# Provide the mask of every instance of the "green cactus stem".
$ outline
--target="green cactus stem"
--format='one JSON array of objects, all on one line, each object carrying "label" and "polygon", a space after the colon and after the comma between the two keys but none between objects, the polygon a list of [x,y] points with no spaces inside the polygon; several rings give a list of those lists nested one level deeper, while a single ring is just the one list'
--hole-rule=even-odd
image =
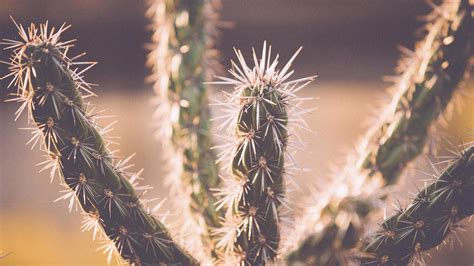
[{"label": "green cactus stem", "polygon": [[364,255],[360,258],[362,265],[407,265],[411,263],[420,262],[424,264],[423,253],[441,244],[449,235],[458,233],[462,227],[460,223],[463,219],[474,214],[474,146],[470,146],[454,159],[438,177],[435,182],[421,190],[409,206],[383,221],[380,225],[380,229],[370,236],[364,246]]},{"label": "green cactus stem", "polygon": [[[205,251],[204,257],[209,256],[210,251],[215,258],[215,241],[210,233],[211,228],[220,227],[220,219],[223,215],[223,211],[217,211],[214,205],[216,200],[211,190],[220,186],[215,154],[212,149],[210,113],[208,101],[208,85],[204,84],[214,66],[215,58],[214,39],[217,32],[215,28],[218,16],[214,9],[214,1],[206,0],[155,0],[149,10],[149,14],[153,21],[153,36],[154,46],[149,56],[148,62],[153,72],[152,78],[159,103],[157,112],[158,118],[160,140],[167,146],[166,159],[171,164],[168,170],[170,182],[179,196],[179,204],[188,204],[179,209],[185,210],[182,227],[185,235],[199,235],[201,239],[195,239],[191,240],[193,253],[201,253]],[[190,217],[185,216],[190,213]]]},{"label": "green cactus stem", "polygon": [[233,75],[233,79],[222,77],[216,84],[232,85],[234,90],[222,105],[229,109],[230,114],[221,127],[229,127],[230,134],[234,136],[230,146],[234,147],[230,161],[230,174],[225,183],[229,185],[217,193],[223,197],[219,203],[227,208],[225,226],[216,230],[216,234],[221,237],[218,247],[224,249],[229,258],[225,258],[228,263],[232,262],[246,265],[261,265],[274,262],[278,253],[280,238],[280,227],[283,222],[282,207],[286,205],[285,192],[285,182],[284,178],[291,164],[286,160],[290,135],[294,134],[291,128],[293,122],[302,123],[298,118],[299,104],[295,93],[315,78],[314,76],[291,81],[286,81],[293,72],[289,70],[292,62],[300,50],[294,55],[281,71],[277,70],[278,57],[271,59],[271,46],[268,50],[264,43],[262,57],[258,60],[255,51],[253,55],[255,67],[249,68],[241,52],[236,51],[240,66],[232,62],[233,67],[229,72]]},{"label": "green cactus stem", "polygon": [[[304,234],[304,239],[287,258],[289,264],[303,263],[307,265],[339,265],[347,263],[348,254],[362,236],[364,225],[371,213],[378,209],[377,202],[383,199],[383,195],[372,194],[396,182],[407,164],[423,152],[430,127],[445,110],[468,69],[472,50],[472,10],[468,0],[453,1],[447,0],[441,6],[435,7],[433,13],[428,18],[426,37],[418,43],[417,48],[411,57],[402,61],[405,70],[397,86],[397,90],[392,102],[384,112],[379,122],[368,132],[359,149],[358,162],[351,162],[345,167],[334,185],[334,190],[324,197],[327,201],[307,211],[308,222],[303,223],[311,227]],[[313,228],[318,228],[316,233]]]},{"label": "green cactus stem", "polygon": [[26,30],[15,22],[22,40],[5,40],[6,48],[12,50],[10,65],[11,73],[6,77],[12,77],[11,85],[17,86],[17,101],[22,103],[20,110],[28,110],[31,121],[37,128],[42,146],[51,160],[45,166],[59,172],[63,182],[67,185],[68,191],[62,198],[71,200],[70,209],[77,203],[86,215],[86,220],[82,229],[92,229],[96,232],[103,231],[110,240],[104,249],[111,254],[117,251],[126,262],[149,265],[176,263],[187,265],[197,264],[195,260],[174,242],[165,226],[148,212],[134,186],[136,182],[136,176],[129,176],[122,164],[115,161],[107,143],[109,127],[100,128],[95,122],[94,113],[88,112],[83,99],[91,95],[90,84],[83,81],[83,74],[89,67],[82,70],[76,70],[86,63],[75,62],[67,56],[67,52],[73,45],[73,41],[60,41],[61,35],[68,27],[63,25],[60,29],[49,28],[47,23],[37,27],[33,24]]}]

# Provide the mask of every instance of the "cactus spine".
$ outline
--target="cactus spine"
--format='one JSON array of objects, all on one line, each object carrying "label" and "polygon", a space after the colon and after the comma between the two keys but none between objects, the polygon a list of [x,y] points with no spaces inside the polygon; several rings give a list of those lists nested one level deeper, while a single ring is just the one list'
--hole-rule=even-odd
[{"label": "cactus spine", "polygon": [[69,191],[61,198],[70,199],[71,207],[77,202],[86,214],[83,229],[93,229],[95,233],[102,230],[111,241],[104,248],[110,255],[116,251],[129,263],[144,264],[175,263],[196,264],[196,261],[173,241],[168,231],[162,223],[149,214],[134,187],[137,177],[128,173],[122,163],[116,163],[106,140],[110,127],[101,128],[94,121],[94,113],[87,112],[87,105],[83,99],[91,95],[90,84],[83,81],[83,74],[89,67],[82,70],[76,69],[85,63],[74,62],[66,54],[73,45],[73,41],[60,41],[61,34],[69,27],[63,26],[57,30],[48,28],[48,24],[43,24],[38,28],[33,24],[26,30],[15,22],[22,41],[6,40],[7,48],[13,51],[10,64],[11,73],[6,76],[13,77],[11,84],[17,87],[17,101],[23,103],[19,110],[28,110],[30,120],[41,134],[36,134],[51,160],[46,164],[46,168],[51,168],[54,173],[57,169]]},{"label": "cactus spine", "polygon": [[461,228],[460,221],[474,214],[474,146],[471,145],[463,151],[454,159],[438,177],[435,182],[420,191],[409,207],[400,211],[382,222],[379,230],[369,237],[365,246],[365,254],[361,259],[362,265],[405,265],[418,262],[425,264],[422,256],[424,252],[439,245],[450,234],[456,234]]},{"label": "cactus spine", "polygon": [[234,147],[230,161],[230,170],[231,176],[224,182],[229,185],[217,194],[223,196],[220,202],[220,206],[227,206],[225,226],[216,230],[216,234],[221,236],[218,246],[225,249],[229,260],[235,263],[246,265],[261,265],[274,262],[278,252],[280,237],[280,226],[283,221],[282,208],[286,204],[284,175],[286,175],[291,164],[285,159],[289,141],[289,136],[294,133],[289,130],[290,123],[298,120],[298,114],[294,113],[299,106],[295,93],[315,78],[309,77],[291,81],[286,81],[294,72],[289,70],[294,59],[300,50],[299,49],[281,71],[277,70],[278,56],[273,60],[271,56],[271,47],[267,50],[265,42],[261,59],[257,59],[257,54],[253,54],[255,67],[249,68],[240,50],[235,50],[240,66],[232,62],[233,69],[229,70],[234,79],[220,77],[221,81],[214,83],[232,85],[234,90],[222,105],[229,108],[230,114],[221,127],[229,126],[229,132],[234,135],[235,140],[230,145]]},{"label": "cactus spine", "polygon": [[334,185],[335,189],[323,198],[327,199],[308,211],[308,221],[304,224],[311,224],[311,228],[318,228],[317,232],[309,233],[297,249],[286,258],[291,265],[300,262],[312,265],[336,265],[345,264],[349,252],[359,240],[363,231],[364,222],[372,211],[377,208],[377,201],[382,199],[376,192],[388,185],[395,183],[408,162],[412,160],[423,151],[430,126],[446,108],[466,71],[472,51],[472,17],[471,8],[467,0],[454,1],[446,0],[440,7],[435,7],[427,26],[428,34],[418,45],[413,57],[401,63],[407,63],[391,105],[386,109],[381,120],[369,131],[360,148],[360,161],[349,163],[343,170],[340,177]]},{"label": "cactus spine", "polygon": [[213,251],[215,242],[210,233],[211,228],[218,227],[223,213],[216,210],[214,197],[211,189],[219,186],[220,181],[215,156],[211,148],[212,144],[210,131],[211,127],[208,103],[208,85],[204,84],[215,60],[214,39],[216,33],[215,24],[218,17],[214,11],[214,7],[210,0],[155,0],[149,11],[154,23],[154,31],[153,39],[155,46],[149,56],[149,63],[153,71],[154,88],[159,99],[158,116],[157,122],[160,123],[160,136],[168,148],[166,153],[170,164],[169,171],[169,180],[173,185],[174,190],[180,195],[178,204],[185,204],[181,208],[192,217],[183,219],[183,234],[189,237],[196,236],[201,237],[188,242],[193,244],[192,249],[203,261]]}]

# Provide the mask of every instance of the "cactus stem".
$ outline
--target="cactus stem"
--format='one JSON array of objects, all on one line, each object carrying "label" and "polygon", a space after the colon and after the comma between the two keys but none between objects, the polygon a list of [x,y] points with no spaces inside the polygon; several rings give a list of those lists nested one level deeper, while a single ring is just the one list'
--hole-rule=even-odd
[{"label": "cactus stem", "polygon": [[[405,265],[409,263],[424,262],[423,256],[428,250],[441,244],[451,235],[451,244],[459,237],[459,233],[462,229],[461,220],[474,214],[472,191],[474,187],[473,173],[474,169],[474,146],[468,145],[459,155],[444,162],[446,166],[442,172],[435,170],[434,182],[420,190],[409,206],[398,211],[392,216],[385,219],[380,225],[380,229],[368,236],[362,248],[363,252],[359,255],[362,265]],[[431,163],[434,170],[438,168]]]},{"label": "cactus stem", "polygon": [[214,230],[214,234],[220,236],[217,245],[225,254],[224,259],[225,263],[238,263],[247,265],[275,263],[280,244],[280,232],[284,219],[284,209],[289,206],[285,197],[286,177],[292,161],[290,148],[289,136],[294,134],[293,128],[305,128],[306,125],[299,115],[304,112],[300,106],[302,99],[295,94],[316,77],[314,76],[288,81],[294,71],[289,68],[301,48],[297,50],[287,63],[281,70],[277,70],[279,55],[272,59],[271,50],[264,41],[262,57],[258,59],[253,49],[253,68],[249,67],[241,51],[235,49],[239,65],[232,61],[232,68],[228,71],[234,78],[220,77],[212,84],[229,85],[234,87],[234,92],[225,94],[227,99],[216,103],[224,108],[225,115],[220,117],[223,121],[221,128],[228,127],[227,133],[231,135],[230,139],[232,143],[220,146],[233,151],[219,153],[219,160],[230,154],[229,176],[223,177],[223,187],[215,191],[220,200],[216,202],[218,208],[226,208],[227,212],[222,227]]},{"label": "cactus stem", "polygon": [[[57,200],[68,200],[69,211],[80,208],[85,216],[81,230],[93,230],[93,240],[99,232],[105,234],[103,240],[107,242],[103,248],[110,262],[115,253],[117,258],[129,263],[142,264],[179,263],[189,265],[197,264],[196,260],[176,244],[163,224],[151,215],[145,207],[145,202],[141,197],[149,186],[138,186],[139,173],[130,173],[128,163],[131,157],[118,161],[108,141],[114,138],[109,135],[115,122],[101,128],[95,121],[103,117],[93,108],[88,110],[89,104],[84,103],[84,98],[96,95],[90,91],[92,84],[84,81],[83,74],[96,63],[90,62],[71,62],[81,56],[70,58],[66,54],[73,45],[73,41],[60,42],[60,34],[69,27],[64,24],[58,30],[48,28],[48,24],[41,24],[39,28],[32,24],[27,31],[20,25],[14,22],[18,29],[22,41],[7,40],[3,43],[13,52],[8,64],[11,72],[6,76],[12,79],[10,86],[17,86],[17,92],[11,101],[20,102],[20,107],[15,114],[15,118],[19,117],[24,110],[28,110],[28,122],[35,125],[36,129],[32,128],[32,137],[27,143],[45,150],[47,160],[38,164],[42,171],[50,170],[51,181],[56,173],[62,177],[61,182],[66,188]],[[143,238],[144,233],[155,235],[164,241]]]},{"label": "cactus stem", "polygon": [[[304,238],[294,252],[290,253],[287,257],[288,264],[329,265],[344,265],[350,261],[351,251],[357,244],[363,235],[365,225],[387,197],[387,187],[397,181],[408,164],[424,151],[431,126],[443,117],[443,112],[448,113],[453,104],[449,104],[455,93],[470,67],[469,59],[472,55],[472,7],[467,0],[446,0],[428,16],[426,26],[427,34],[423,40],[418,43],[414,52],[405,52],[409,57],[401,60],[400,69],[403,73],[397,80],[392,102],[382,111],[379,119],[366,135],[358,149],[357,160],[349,159],[347,164],[339,173],[330,189],[318,194],[317,203],[307,209],[302,228]],[[406,230],[417,232],[416,221],[407,221]]]}]

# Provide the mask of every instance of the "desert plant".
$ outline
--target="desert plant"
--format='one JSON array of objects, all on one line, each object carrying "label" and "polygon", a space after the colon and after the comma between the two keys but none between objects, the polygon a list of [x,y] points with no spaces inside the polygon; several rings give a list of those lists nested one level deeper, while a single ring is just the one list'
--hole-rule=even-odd
[{"label": "desert plant", "polygon": [[234,147],[230,159],[230,175],[225,180],[226,187],[217,193],[221,198],[219,207],[225,207],[227,211],[224,226],[216,230],[221,239],[217,246],[225,250],[227,263],[250,265],[261,265],[273,262],[277,256],[280,239],[280,227],[284,220],[282,208],[288,204],[285,198],[285,176],[291,167],[292,162],[286,159],[291,142],[289,138],[292,133],[293,123],[300,126],[305,126],[299,118],[301,100],[295,95],[298,91],[313,80],[314,76],[288,81],[293,72],[290,68],[301,47],[281,70],[277,69],[278,55],[272,60],[271,45],[268,50],[264,42],[262,56],[259,60],[254,50],[254,67],[249,67],[241,51],[235,50],[240,66],[232,61],[231,78],[222,77],[215,84],[232,85],[234,89],[222,104],[229,113],[222,125],[234,138],[224,150]]},{"label": "desert plant", "polygon": [[[236,50],[238,64],[232,61],[231,78],[221,77],[213,84],[233,86],[233,92],[225,92],[226,99],[219,103],[228,113],[218,128],[227,132],[229,143],[223,146],[217,162],[228,159],[225,175],[219,179],[217,165],[211,147],[210,120],[207,77],[212,62],[214,26],[215,15],[212,11],[211,0],[155,0],[148,13],[154,20],[154,49],[148,59],[155,74],[152,78],[159,99],[160,131],[167,148],[165,153],[175,161],[170,170],[170,178],[186,197],[178,197],[176,202],[186,205],[179,209],[192,215],[191,223],[182,225],[193,231],[183,235],[192,248],[192,255],[180,247],[163,223],[151,215],[142,197],[148,187],[138,187],[139,173],[129,172],[129,158],[119,160],[110,148],[112,124],[102,128],[97,121],[101,115],[84,99],[95,95],[82,75],[95,63],[75,61],[81,56],[71,58],[67,55],[74,41],[61,41],[61,35],[69,26],[49,29],[47,22],[38,28],[33,24],[27,29],[16,23],[21,40],[5,40],[6,48],[13,52],[9,64],[11,84],[18,89],[11,100],[21,103],[16,118],[26,111],[33,130],[29,143],[46,151],[47,161],[42,164],[53,176],[58,172],[66,188],[60,199],[68,199],[70,210],[80,207],[85,215],[82,229],[105,234],[105,251],[111,256],[117,252],[127,263],[148,265],[167,264],[192,265],[218,262],[228,265],[265,265],[277,263],[282,254],[282,240],[290,235],[284,229],[289,220],[289,195],[285,195],[292,170],[297,167],[291,148],[300,141],[294,141],[296,128],[308,128],[301,116],[308,112],[302,108],[302,100],[296,94],[316,77],[314,76],[289,81],[294,72],[290,67],[300,50],[278,71],[279,56],[272,58],[272,50],[264,43],[261,59],[253,52],[253,66],[248,64],[240,50]],[[468,0],[446,1],[441,7],[435,7],[427,25],[428,34],[409,58],[402,61],[404,69],[391,103],[363,140],[355,160],[348,162],[325,194],[317,194],[318,203],[307,207],[306,216],[298,219],[296,224],[304,228],[303,241],[290,253],[284,255],[288,264],[321,265],[344,265],[352,261],[354,253],[363,249],[364,254],[357,258],[364,264],[405,264],[418,258],[422,252],[437,245],[451,232],[456,232],[460,220],[472,214],[474,194],[472,145],[450,164],[433,184],[423,189],[408,208],[402,210],[382,223],[382,228],[363,242],[364,225],[386,199],[385,189],[396,182],[408,163],[424,151],[431,126],[446,110],[469,65],[472,49],[472,9]]]},{"label": "desert plant", "polygon": [[424,252],[441,244],[449,234],[461,233],[461,220],[474,214],[474,146],[471,145],[450,160],[445,170],[437,174],[435,182],[421,190],[407,208],[399,210],[396,214],[384,220],[380,225],[380,229],[370,236],[363,248],[365,253],[360,259],[363,265],[406,265],[410,263],[417,263],[426,264],[422,256]]},{"label": "desert plant", "polygon": [[[93,94],[88,83],[83,80],[83,73],[94,64],[76,62],[66,54],[73,45],[73,41],[61,41],[61,34],[70,27],[64,25],[58,29],[48,27],[48,23],[42,24],[39,28],[33,24],[26,30],[22,26],[15,23],[18,29],[21,40],[5,40],[6,48],[11,50],[10,73],[7,77],[12,77],[11,85],[18,88],[14,100],[22,103],[16,117],[24,110],[28,110],[29,121],[36,126],[33,136],[33,143],[40,142],[50,159],[45,168],[51,168],[53,173],[57,171],[68,189],[62,198],[70,200],[70,208],[77,204],[81,206],[86,218],[83,229],[92,229],[95,233],[103,231],[110,241],[104,248],[110,255],[117,251],[128,263],[147,264],[170,263],[196,264],[195,259],[176,244],[163,224],[150,214],[136,189],[137,175],[128,173],[126,161],[117,161],[109,148],[107,138],[111,127],[100,127],[96,122],[94,111],[88,113],[88,104],[84,103],[84,99]],[[88,67],[80,69],[84,65]]]},{"label": "desert plant", "polygon": [[185,217],[181,219],[184,223],[181,227],[186,232],[180,232],[188,237],[197,236],[201,238],[188,239],[191,249],[202,261],[212,252],[215,258],[215,241],[210,233],[211,228],[219,227],[223,213],[215,208],[215,199],[211,189],[221,186],[215,156],[212,148],[210,114],[208,103],[208,86],[204,82],[208,80],[216,61],[214,45],[218,15],[214,10],[216,1],[206,0],[154,0],[147,15],[153,20],[153,45],[147,61],[154,73],[150,76],[154,83],[154,89],[158,97],[157,117],[156,122],[159,127],[158,133],[166,148],[165,159],[169,163],[168,178],[179,201],[174,201],[180,205],[178,209],[183,210]]},{"label": "desert plant", "polygon": [[430,126],[446,108],[466,71],[472,51],[472,20],[471,7],[468,0],[456,1],[446,0],[440,7],[435,7],[426,25],[428,32],[425,38],[417,44],[417,49],[409,58],[402,60],[403,73],[399,82],[392,102],[383,112],[379,121],[368,133],[361,143],[356,161],[350,161],[335,180],[334,190],[318,197],[318,203],[307,210],[307,221],[303,223],[311,225],[302,243],[286,258],[291,265],[300,262],[310,265],[340,265],[346,263],[351,250],[358,242],[363,232],[364,224],[373,212],[378,209],[379,201],[385,197],[381,189],[396,182],[406,165],[423,151]]}]

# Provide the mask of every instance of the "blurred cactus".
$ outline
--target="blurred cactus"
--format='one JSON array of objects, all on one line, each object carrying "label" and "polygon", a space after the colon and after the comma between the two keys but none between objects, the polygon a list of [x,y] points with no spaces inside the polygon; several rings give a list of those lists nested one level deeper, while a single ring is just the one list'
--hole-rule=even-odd
[{"label": "blurred cactus", "polygon": [[314,207],[307,210],[307,220],[304,224],[312,226],[304,233],[305,237],[298,248],[287,257],[289,264],[303,263],[307,265],[347,265],[350,251],[358,242],[362,234],[365,223],[385,195],[381,193],[383,188],[396,182],[407,163],[423,152],[430,126],[447,107],[457,87],[468,69],[472,46],[472,17],[471,8],[467,0],[457,1],[447,0],[440,6],[434,7],[433,13],[428,16],[427,28],[428,32],[424,40],[418,43],[416,51],[408,58],[402,61],[403,72],[392,102],[384,112],[379,122],[370,130],[360,146],[357,162],[350,161],[340,174],[334,185],[334,189],[325,195],[318,197],[318,202]]},{"label": "blurred cactus", "polygon": [[9,253],[1,251],[0,254],[0,259],[2,259],[6,257],[12,253]]},{"label": "blurred cactus", "polygon": [[[202,260],[206,259],[209,255],[214,250],[215,241],[210,234],[211,228],[219,227],[223,213],[215,209],[215,200],[210,188],[220,187],[215,155],[211,149],[212,143],[210,131],[211,126],[210,112],[208,104],[208,85],[205,84],[216,65],[214,42],[217,33],[216,26],[218,15],[214,10],[219,3],[211,0],[153,0],[148,15],[153,19],[153,46],[148,58],[148,63],[153,72],[151,78],[154,83],[154,89],[158,97],[157,122],[159,126],[159,135],[167,150],[164,154],[169,165],[168,170],[170,182],[178,199],[177,203],[184,212],[182,230],[181,234],[187,236],[192,252]],[[193,236],[198,236],[198,238],[188,239]]]},{"label": "blurred cactus", "polygon": [[474,214],[474,146],[470,146],[455,156],[443,172],[437,175],[435,182],[420,191],[408,208],[400,210],[395,214],[382,222],[378,231],[368,238],[364,248],[365,254],[360,258],[363,265],[406,265],[410,263],[424,265],[423,253],[428,250],[441,244],[450,233],[454,237],[462,231],[461,220]]},{"label": "blurred cactus", "polygon": [[289,68],[300,50],[297,51],[281,71],[277,70],[278,54],[275,59],[271,58],[271,46],[268,50],[264,43],[262,57],[258,60],[255,51],[253,55],[255,67],[249,68],[240,50],[235,50],[240,66],[232,62],[233,69],[229,70],[233,78],[220,77],[221,81],[213,82],[217,84],[233,85],[234,90],[221,104],[230,112],[221,128],[226,127],[235,138],[223,151],[228,151],[233,148],[230,161],[230,177],[226,178],[227,186],[217,193],[222,198],[219,203],[219,207],[226,207],[227,211],[224,226],[216,230],[216,234],[221,238],[218,247],[225,250],[226,256],[224,260],[229,264],[261,265],[273,262],[277,256],[280,238],[280,227],[284,220],[282,207],[286,206],[284,178],[292,164],[285,159],[290,142],[288,138],[292,133],[290,124],[295,123],[305,126],[299,116],[301,100],[294,95],[303,87],[314,79],[314,76],[291,81],[286,81],[294,72]]},{"label": "blurred cactus", "polygon": [[50,159],[46,163],[45,169],[51,169],[52,173],[59,172],[67,188],[66,194],[60,198],[70,200],[70,209],[79,204],[86,216],[82,229],[94,231],[94,239],[97,232],[104,232],[110,240],[103,248],[109,253],[109,259],[117,251],[126,262],[146,265],[166,263],[196,264],[195,260],[174,242],[165,226],[148,212],[143,201],[135,188],[139,175],[127,172],[126,160],[117,162],[109,147],[108,139],[111,126],[101,127],[96,123],[97,113],[87,109],[90,105],[84,103],[84,99],[92,95],[89,84],[83,80],[83,73],[95,63],[75,62],[74,58],[69,58],[67,52],[73,45],[73,41],[60,41],[61,34],[70,27],[63,25],[60,29],[48,28],[47,22],[38,28],[33,24],[26,30],[15,22],[22,40],[5,40],[6,48],[13,51],[9,64],[11,73],[6,77],[13,77],[10,85],[17,86],[16,100],[21,103],[17,118],[23,110],[28,110],[29,120],[36,126],[31,143],[41,143],[41,148],[45,150]]}]

